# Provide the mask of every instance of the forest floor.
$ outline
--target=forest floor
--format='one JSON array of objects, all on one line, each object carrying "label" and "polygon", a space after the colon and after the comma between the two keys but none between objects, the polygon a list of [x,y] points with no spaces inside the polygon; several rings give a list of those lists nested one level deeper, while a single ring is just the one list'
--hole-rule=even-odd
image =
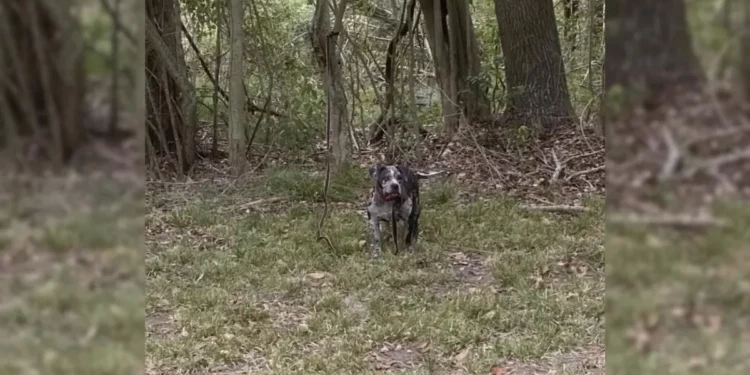
[{"label": "forest floor", "polygon": [[[143,374],[144,308],[143,236],[144,194],[142,159],[134,155],[134,149],[116,149],[97,143],[82,151],[75,167],[63,169],[37,162],[33,171],[27,167],[21,170],[12,165],[16,155],[2,155],[0,190],[0,336],[0,374]],[[88,163],[85,159],[100,159],[96,164]]]},{"label": "forest floor", "polygon": [[[257,176],[234,180],[216,172],[222,164],[212,163],[188,182],[150,182],[147,200],[147,373],[154,374],[304,373],[309,374],[402,372],[416,374],[504,373],[509,374],[604,374],[604,227],[601,171],[565,177],[592,166],[571,164],[569,174],[557,169],[553,160],[564,161],[579,151],[578,161],[597,165],[604,153],[563,147],[557,139],[545,150],[548,165],[533,156],[544,158],[541,149],[526,153],[527,165],[508,159],[506,168],[501,154],[490,164],[487,150],[453,143],[451,156],[425,163],[423,169],[448,171],[447,175],[423,183],[420,246],[416,252],[393,255],[388,235],[384,239],[384,255],[375,261],[366,254],[367,225],[362,206],[370,188],[366,167],[373,155],[359,157],[357,164],[336,174],[329,193],[330,205],[324,231],[336,247],[334,251],[315,236],[322,209],[323,174],[319,168],[270,166]],[[526,204],[586,206],[587,211],[547,212],[527,208]],[[489,164],[506,172],[494,176]],[[525,167],[537,170],[527,173],[515,172]],[[547,182],[553,175],[561,181]]]},{"label": "forest floor", "polygon": [[650,107],[638,109],[618,123],[611,123],[611,133],[623,141],[607,145],[607,237],[606,246],[607,268],[607,374],[733,374],[750,373],[750,213],[750,108],[747,101],[720,87],[699,88],[677,88],[654,99]]}]

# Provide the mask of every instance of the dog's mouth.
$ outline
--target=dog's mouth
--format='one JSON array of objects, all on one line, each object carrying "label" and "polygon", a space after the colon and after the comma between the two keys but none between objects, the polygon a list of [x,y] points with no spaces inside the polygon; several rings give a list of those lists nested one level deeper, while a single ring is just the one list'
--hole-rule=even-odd
[{"label": "dog's mouth", "polygon": [[385,201],[393,201],[398,199],[399,198],[399,194],[397,193],[390,193],[388,194],[383,194],[382,196]]}]

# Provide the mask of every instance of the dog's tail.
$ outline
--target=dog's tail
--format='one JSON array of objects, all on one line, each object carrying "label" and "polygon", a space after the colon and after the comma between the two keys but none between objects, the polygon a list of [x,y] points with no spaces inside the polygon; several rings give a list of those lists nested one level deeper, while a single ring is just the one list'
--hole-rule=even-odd
[{"label": "dog's tail", "polygon": [[418,179],[427,179],[441,174],[444,172],[427,172],[427,173],[416,171],[415,174],[416,175]]}]

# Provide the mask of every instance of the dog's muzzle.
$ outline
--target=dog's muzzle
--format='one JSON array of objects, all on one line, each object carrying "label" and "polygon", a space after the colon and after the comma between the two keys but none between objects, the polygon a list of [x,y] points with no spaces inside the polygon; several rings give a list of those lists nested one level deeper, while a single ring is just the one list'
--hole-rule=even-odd
[{"label": "dog's muzzle", "polygon": [[401,195],[401,187],[397,184],[388,184],[382,189],[381,193],[381,197],[386,201],[393,201],[398,199]]}]

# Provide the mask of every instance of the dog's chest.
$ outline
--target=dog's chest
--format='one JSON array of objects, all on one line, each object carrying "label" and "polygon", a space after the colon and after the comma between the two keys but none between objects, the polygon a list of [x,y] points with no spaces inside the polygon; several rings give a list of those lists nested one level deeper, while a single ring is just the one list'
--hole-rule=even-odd
[{"label": "dog's chest", "polygon": [[[377,202],[373,199],[371,199],[367,209],[370,216],[385,221],[390,222],[391,220],[394,202],[382,201],[384,202]],[[405,220],[411,215],[413,204],[411,197],[403,202],[401,204],[397,213],[397,220]]]}]

